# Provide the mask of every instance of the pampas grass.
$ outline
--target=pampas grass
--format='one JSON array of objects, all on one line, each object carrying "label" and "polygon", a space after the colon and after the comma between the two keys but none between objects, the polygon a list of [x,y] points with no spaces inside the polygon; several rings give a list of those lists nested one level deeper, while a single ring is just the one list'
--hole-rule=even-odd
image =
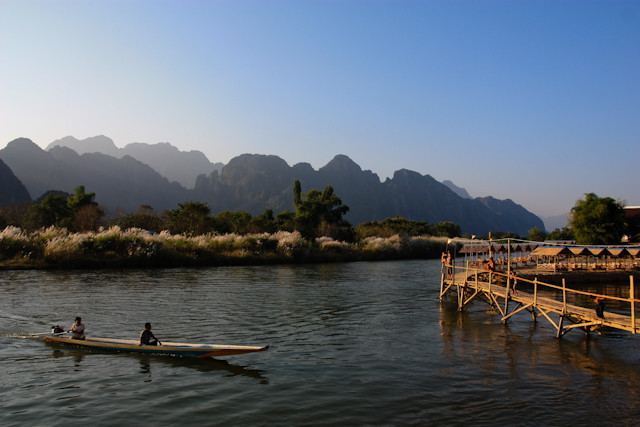
[{"label": "pampas grass", "polygon": [[441,239],[428,236],[417,236],[366,237],[362,242],[352,243],[335,240],[329,237],[321,237],[311,241],[303,238],[299,232],[280,231],[272,234],[266,233],[240,235],[234,233],[191,236],[164,231],[156,233],[136,228],[122,229],[116,226],[94,232],[73,233],[63,228],[50,227],[29,233],[10,225],[0,232],[0,265],[11,268],[21,264],[24,268],[35,267],[88,268],[101,267],[130,267],[241,264],[336,261],[370,260],[411,258],[437,258],[442,251],[444,243]]}]

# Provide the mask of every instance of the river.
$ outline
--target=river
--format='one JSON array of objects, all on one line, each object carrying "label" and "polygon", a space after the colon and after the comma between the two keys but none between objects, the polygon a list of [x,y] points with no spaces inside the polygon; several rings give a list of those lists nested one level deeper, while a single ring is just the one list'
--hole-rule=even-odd
[{"label": "river", "polygon": [[[640,338],[629,333],[609,330],[588,339],[577,331],[557,341],[554,329],[544,320],[533,323],[529,315],[516,316],[505,326],[485,303],[475,302],[464,313],[457,312],[455,302],[438,302],[440,262],[432,260],[192,269],[83,271],[0,271],[0,426],[144,425],[441,425],[454,423],[460,425],[636,425],[640,417]],[[210,360],[88,351],[51,345],[23,335],[48,331],[53,324],[70,327],[75,316],[82,316],[88,336],[136,339],[148,320],[160,340],[243,345],[270,345],[269,351]]]}]

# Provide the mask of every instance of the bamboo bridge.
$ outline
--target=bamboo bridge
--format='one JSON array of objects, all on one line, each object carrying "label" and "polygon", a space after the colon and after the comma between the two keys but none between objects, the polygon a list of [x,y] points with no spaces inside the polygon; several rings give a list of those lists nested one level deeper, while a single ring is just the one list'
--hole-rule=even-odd
[{"label": "bamboo bridge", "polygon": [[[519,313],[530,313],[534,322],[540,317],[546,318],[556,330],[556,337],[560,338],[571,330],[578,329],[584,331],[587,335],[592,331],[599,331],[603,326],[628,331],[635,334],[640,328],[636,319],[635,307],[640,300],[635,298],[633,275],[630,275],[629,298],[624,298],[582,291],[566,287],[564,278],[561,286],[555,285],[536,280],[529,280],[515,275],[509,267],[506,273],[491,271],[480,267],[460,266],[443,261],[440,289],[440,301],[449,293],[457,294],[458,307],[461,311],[474,300],[483,300],[491,305],[501,314],[503,323],[507,323],[510,318]],[[615,305],[617,310],[598,313],[594,309],[598,300],[605,307]],[[585,303],[591,299],[595,300],[590,306]]]}]

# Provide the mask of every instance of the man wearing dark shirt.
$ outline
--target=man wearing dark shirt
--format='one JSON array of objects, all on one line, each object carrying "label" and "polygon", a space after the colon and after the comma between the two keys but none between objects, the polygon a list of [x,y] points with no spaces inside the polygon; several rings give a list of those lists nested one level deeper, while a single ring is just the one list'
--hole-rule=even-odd
[{"label": "man wearing dark shirt", "polygon": [[[138,345],[151,345],[155,346],[157,345],[161,345],[161,343],[154,335],[151,331],[151,325],[148,321],[146,324],[145,322],[145,329],[141,332],[140,337],[140,344]],[[153,338],[153,341],[150,340]]]}]

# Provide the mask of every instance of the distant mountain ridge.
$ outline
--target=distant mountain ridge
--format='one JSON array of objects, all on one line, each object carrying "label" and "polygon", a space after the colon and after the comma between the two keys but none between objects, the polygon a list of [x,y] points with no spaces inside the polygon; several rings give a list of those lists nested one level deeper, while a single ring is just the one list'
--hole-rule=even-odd
[{"label": "distant mountain ridge", "polygon": [[459,196],[466,199],[472,199],[472,198],[466,190],[466,189],[456,186],[452,181],[448,180],[443,180],[442,183],[453,191]]},{"label": "distant mountain ridge", "polygon": [[195,198],[210,203],[215,209],[220,206],[233,210],[242,209],[254,214],[260,213],[266,205],[276,212],[292,208],[291,198],[294,179],[300,180],[303,192],[313,189],[321,189],[330,184],[350,209],[346,218],[354,224],[399,216],[412,220],[432,222],[450,221],[461,226],[463,231],[483,235],[490,231],[507,230],[526,235],[530,228],[544,226],[540,218],[510,200],[503,201],[490,197],[471,199],[463,199],[446,186],[429,176],[404,169],[396,172],[393,177],[382,183],[376,174],[368,170],[364,171],[347,156],[339,155],[316,172],[308,163],[300,163],[290,167],[281,159],[275,156],[245,154],[231,160],[220,173],[215,172],[207,177],[199,177],[194,190]]},{"label": "distant mountain ridge", "polygon": [[0,158],[8,165],[35,199],[50,189],[73,193],[75,186],[84,185],[87,192],[96,192],[96,201],[111,210],[112,215],[118,208],[130,212],[145,203],[158,209],[168,209],[175,208],[177,201],[188,199],[188,191],[176,182],[171,183],[147,165],[129,156],[118,158],[99,153],[88,153],[80,155],[70,148],[57,146],[48,151],[43,150],[29,139],[23,138],[12,141],[0,152]]},{"label": "distant mountain ridge", "polygon": [[87,192],[95,192],[97,202],[105,206],[112,215],[120,208],[130,213],[144,203],[158,210],[175,209],[177,204],[192,200],[208,203],[213,212],[245,210],[253,215],[261,214],[267,207],[277,213],[286,210],[293,211],[293,184],[296,179],[300,180],[303,192],[331,185],[350,210],[345,218],[354,224],[400,216],[408,219],[433,223],[449,221],[459,225],[463,231],[475,234],[485,234],[491,231],[510,231],[525,235],[533,227],[544,228],[542,220],[511,200],[500,200],[490,197],[471,199],[462,198],[448,187],[430,176],[403,169],[395,172],[393,177],[381,182],[378,176],[369,170],[363,170],[347,156],[338,155],[322,168],[315,170],[307,162],[290,166],[281,158],[271,155],[244,154],[233,159],[219,171],[199,175],[193,189],[188,189],[176,182],[171,182],[148,165],[127,155],[121,158],[93,152],[80,155],[69,148],[57,146],[45,151],[28,139],[20,139],[10,142],[0,153],[0,157],[13,171],[34,198],[49,190],[59,190],[70,192],[78,185],[84,185]]},{"label": "distant mountain ridge", "polygon": [[31,201],[31,196],[26,188],[9,167],[0,159],[0,207],[3,207],[13,203]]},{"label": "distant mountain ridge", "polygon": [[212,163],[202,152],[195,150],[187,152],[181,151],[169,143],[163,142],[154,144],[138,143],[131,143],[122,148],[118,148],[111,138],[102,135],[79,140],[72,136],[68,136],[54,141],[45,148],[47,152],[57,146],[70,148],[79,154],[100,153],[119,158],[129,155],[135,159],[150,166],[159,173],[171,181],[176,181],[186,188],[193,188],[198,174],[209,174],[215,170],[221,170],[224,165],[220,163]]}]

